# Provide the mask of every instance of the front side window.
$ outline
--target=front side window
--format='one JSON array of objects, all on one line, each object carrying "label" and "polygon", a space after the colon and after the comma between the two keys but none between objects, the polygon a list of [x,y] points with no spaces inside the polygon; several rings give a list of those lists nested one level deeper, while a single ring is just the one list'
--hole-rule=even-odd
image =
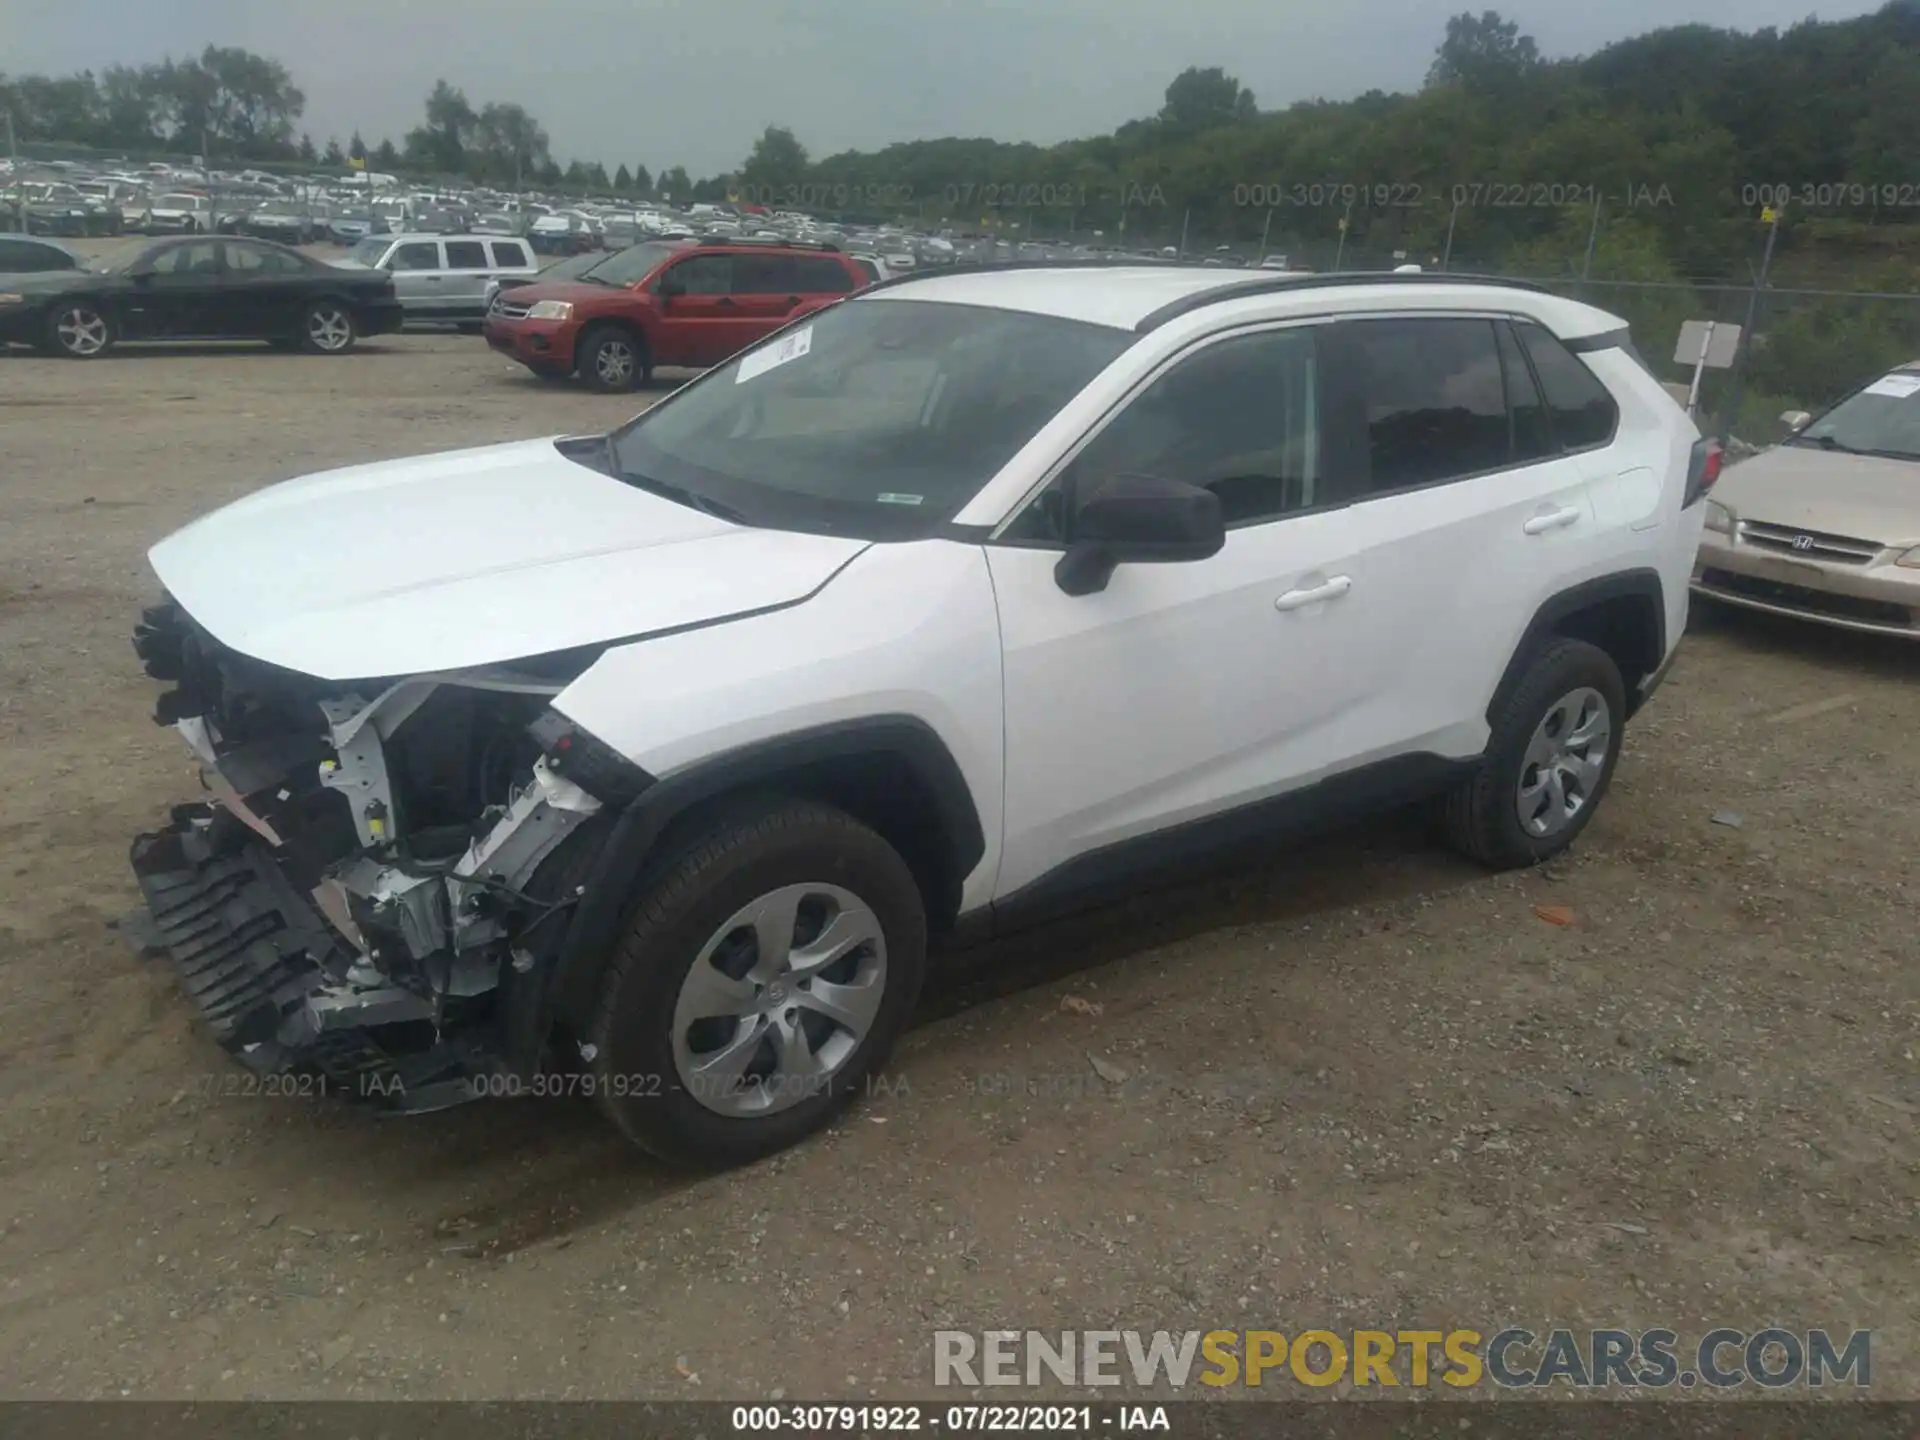
[{"label": "front side window", "polygon": [[1498,469],[1512,462],[1513,444],[1505,381],[1493,321],[1485,319],[1421,318],[1354,321],[1341,327],[1364,410],[1369,474],[1363,493],[1378,494],[1432,484]]},{"label": "front side window", "polygon": [[734,282],[734,259],[730,256],[706,255],[691,257],[674,265],[666,274],[685,294],[716,296],[733,294]]},{"label": "front side window", "polygon": [[432,271],[442,269],[439,245],[431,242],[413,242],[397,246],[387,267],[394,271]]},{"label": "front side window", "polygon": [[692,497],[687,502],[722,507],[750,524],[879,539],[928,535],[965,505],[1037,431],[1133,342],[1130,331],[1029,313],[931,302],[877,300],[836,305],[725,364],[647,412],[613,437],[615,467],[633,484]]},{"label": "front side window", "polygon": [[854,289],[854,280],[844,265],[836,259],[820,256],[796,256],[793,262],[797,278],[796,290],[808,294],[844,294]]},{"label": "front side window", "polygon": [[1070,511],[1080,498],[1094,494],[1115,477],[1132,474],[1177,481],[1213,491],[1220,499],[1224,522],[1230,527],[1272,520],[1322,503],[1319,368],[1315,328],[1301,327],[1239,336],[1218,341],[1179,361],[1132,400],[1092,438],[1052,486],[1008,529],[1010,538],[1056,543],[1071,539]]},{"label": "front side window", "polygon": [[218,246],[209,240],[167,247],[156,254],[152,262],[154,274],[174,276],[216,276],[220,269]]}]

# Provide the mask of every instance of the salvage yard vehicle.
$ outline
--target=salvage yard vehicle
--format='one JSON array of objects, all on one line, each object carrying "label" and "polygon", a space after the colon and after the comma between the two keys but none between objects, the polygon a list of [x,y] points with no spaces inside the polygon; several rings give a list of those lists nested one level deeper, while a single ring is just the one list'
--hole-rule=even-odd
[{"label": "salvage yard vehicle", "polygon": [[358,337],[397,331],[403,317],[389,277],[379,272],[350,271],[327,265],[273,242],[214,236],[132,241],[96,258],[91,269],[6,277],[0,292],[0,343],[24,344],[73,359],[97,359],[121,340],[260,339],[317,353],[338,354],[351,349]]},{"label": "salvage yard vehicle", "polygon": [[441,235],[416,233],[396,236],[372,235],[356,244],[341,264],[374,269],[390,274],[408,322],[458,322],[477,331],[500,282],[530,280],[540,272],[527,240],[480,235]]},{"label": "salvage yard vehicle", "polygon": [[656,365],[704,367],[715,365],[794,318],[870,283],[868,274],[837,248],[776,242],[649,242],[633,246],[558,280],[542,275],[532,283],[497,292],[488,310],[484,332],[491,347],[545,378],[561,379],[575,373],[590,388],[604,392],[631,391],[646,385]]},{"label": "salvage yard vehicle", "polygon": [[1781,418],[1793,431],[1784,443],[1730,468],[1707,507],[1706,527],[1693,576],[1694,591],[1719,603],[1792,616],[1858,631],[1920,639],[1920,362],[1914,362],[1863,384],[1817,417],[1794,411]]},{"label": "salvage yard vehicle", "polygon": [[208,195],[182,192],[163,194],[156,197],[138,213],[134,227],[149,235],[184,233],[207,233],[215,228],[214,204]]},{"label": "salvage yard vehicle", "polygon": [[931,945],[974,940],[1323,823],[1429,798],[1451,843],[1496,869],[1545,862],[1581,834],[1609,787],[1627,722],[1662,679],[1684,628],[1712,447],[1631,354],[1623,321],[1533,288],[1440,275],[1301,277],[1185,267],[1080,266],[903,276],[812,313],[614,430],[355,467],[263,489],[162,540],[149,555],[167,598],[143,614],[134,645],[212,792],[133,844],[150,946],[167,953],[217,1041],[249,1067],[317,1073],[330,1088],[410,1111],[574,1080],[633,1141],[681,1162],[735,1163],[797,1142],[861,1090],[911,1016]]},{"label": "salvage yard vehicle", "polygon": [[56,241],[42,237],[16,233],[0,232],[0,276],[51,271],[72,271],[85,268],[87,262],[78,252]]}]

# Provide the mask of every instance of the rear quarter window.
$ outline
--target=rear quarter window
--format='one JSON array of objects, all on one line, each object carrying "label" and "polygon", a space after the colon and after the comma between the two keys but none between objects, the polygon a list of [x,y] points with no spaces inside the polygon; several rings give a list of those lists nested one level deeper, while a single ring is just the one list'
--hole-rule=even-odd
[{"label": "rear quarter window", "polygon": [[1618,421],[1618,409],[1611,393],[1587,365],[1543,327],[1529,320],[1515,325],[1536,374],[1551,418],[1554,434],[1563,449],[1578,450],[1603,446],[1611,441]]}]

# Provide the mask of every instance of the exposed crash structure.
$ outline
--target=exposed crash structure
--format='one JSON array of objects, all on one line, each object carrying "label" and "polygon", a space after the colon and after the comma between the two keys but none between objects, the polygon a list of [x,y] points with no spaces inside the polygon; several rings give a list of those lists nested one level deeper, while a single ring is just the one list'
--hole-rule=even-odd
[{"label": "exposed crash structure", "polygon": [[412,1110],[437,1108],[485,1092],[476,1080],[531,1058],[514,1018],[515,982],[553,950],[581,887],[576,872],[594,821],[613,802],[631,798],[634,771],[547,706],[561,685],[539,676],[502,671],[340,684],[285,671],[227,649],[171,602],[145,611],[134,644],[150,676],[174,684],[161,698],[154,719],[177,728],[201,762],[209,800],[175,808],[168,828],[136,838],[131,857],[151,918],[144,938],[171,953],[188,992],[223,1046],[253,1070],[318,1072],[331,1087]]}]

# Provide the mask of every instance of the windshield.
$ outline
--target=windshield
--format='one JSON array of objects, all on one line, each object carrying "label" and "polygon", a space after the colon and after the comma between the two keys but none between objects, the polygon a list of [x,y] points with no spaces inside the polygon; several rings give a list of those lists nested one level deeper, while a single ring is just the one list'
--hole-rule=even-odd
[{"label": "windshield", "polygon": [[[572,273],[577,276],[614,286],[628,286],[640,281],[661,263],[684,247],[651,242],[634,245],[610,255],[592,254],[582,258],[588,262]],[[553,278],[562,278],[558,273],[566,262],[547,273]]]},{"label": "windshield", "polygon": [[168,194],[161,197],[155,204],[157,208],[191,210],[202,208],[205,202],[202,197],[185,194]]},{"label": "windshield", "polygon": [[1790,443],[1820,448],[1920,460],[1920,371],[1898,371],[1880,378],[1825,413],[1792,438]]},{"label": "windshield", "polygon": [[611,436],[611,457],[620,474],[634,483],[686,494],[696,504],[739,516],[743,523],[876,539],[906,539],[928,534],[961,509],[1031,437],[1132,342],[1128,331],[1040,315],[922,301],[872,300],[839,303],[710,373]]}]

